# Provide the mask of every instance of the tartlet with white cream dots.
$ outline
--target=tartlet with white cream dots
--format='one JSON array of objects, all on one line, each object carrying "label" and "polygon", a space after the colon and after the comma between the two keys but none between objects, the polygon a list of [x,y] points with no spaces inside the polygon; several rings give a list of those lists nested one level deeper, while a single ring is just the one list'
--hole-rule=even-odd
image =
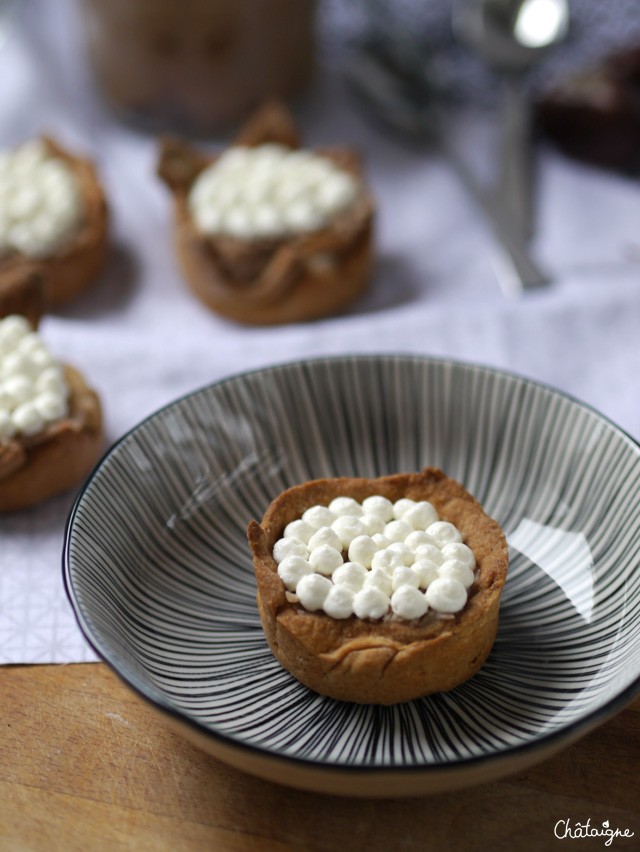
[{"label": "tartlet with white cream dots", "polygon": [[342,478],[314,480],[286,490],[272,502],[260,523],[252,521],[247,529],[258,587],[258,606],[267,641],[279,662],[308,688],[337,699],[362,703],[394,704],[453,688],[471,677],[486,660],[496,636],[500,599],[509,563],[506,541],[498,523],[489,517],[475,498],[436,467],[419,472],[375,478]]},{"label": "tartlet with white cream dots", "polygon": [[33,138],[12,150],[0,152],[0,313],[7,314],[4,298],[15,298],[15,282],[26,270],[36,269],[42,277],[44,309],[54,308],[74,298],[91,285],[103,267],[107,247],[108,211],[105,194],[92,162],[68,152],[49,137]]},{"label": "tartlet with white cream dots", "polygon": [[97,394],[88,387],[83,377],[76,369],[60,362],[51,353],[41,336],[24,316],[13,314],[0,319],[0,512],[16,511],[36,504],[78,484],[92,469],[103,449],[103,428],[101,406]]},{"label": "tartlet with white cream dots", "polygon": [[304,321],[342,311],[368,287],[372,261],[374,204],[364,180],[357,154],[346,146],[314,150],[302,148],[293,119],[281,105],[267,104],[252,118],[230,146],[217,155],[208,158],[179,139],[164,139],[157,171],[172,192],[175,211],[175,241],[182,272],[194,293],[212,310],[240,323],[266,325]]}]

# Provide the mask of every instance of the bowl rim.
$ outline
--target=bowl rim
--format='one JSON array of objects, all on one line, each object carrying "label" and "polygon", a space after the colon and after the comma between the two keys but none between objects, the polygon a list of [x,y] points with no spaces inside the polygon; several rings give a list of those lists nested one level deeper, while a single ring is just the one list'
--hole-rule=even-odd
[{"label": "bowl rim", "polygon": [[127,687],[180,727],[186,727],[198,739],[204,737],[224,747],[264,760],[269,759],[323,772],[357,775],[436,775],[440,773],[464,772],[467,768],[498,764],[538,751],[558,750],[566,740],[569,744],[622,711],[640,692],[640,674],[625,688],[608,699],[603,705],[556,729],[533,739],[483,754],[431,764],[343,764],[291,755],[239,740],[228,734],[205,725],[174,706],[156,688],[147,686],[144,680],[117,654],[112,653],[93,636],[76,595],[71,575],[70,554],[72,532],[76,516],[88,490],[105,463],[133,434],[144,428],[147,423],[188,399],[220,386],[255,376],[306,365],[311,366],[352,362],[398,361],[449,366],[497,375],[521,383],[529,384],[563,398],[596,416],[609,428],[627,440],[640,456],[640,442],[596,408],[565,391],[514,371],[472,361],[400,351],[385,353],[347,353],[286,360],[228,375],[184,393],[150,413],[124,433],[108,447],[85,480],[75,498],[66,521],[62,554],[62,570],[64,589],[77,624],[86,641],[96,654]]}]

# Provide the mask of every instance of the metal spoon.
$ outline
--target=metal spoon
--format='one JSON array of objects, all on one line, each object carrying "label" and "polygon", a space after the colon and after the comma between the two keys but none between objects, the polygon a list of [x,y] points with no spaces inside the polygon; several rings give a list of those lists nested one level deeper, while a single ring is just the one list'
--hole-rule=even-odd
[{"label": "metal spoon", "polygon": [[496,199],[513,231],[525,239],[530,237],[533,231],[533,156],[531,144],[531,118],[526,86],[527,72],[546,55],[547,51],[565,37],[568,31],[569,13],[568,0],[456,0],[453,9],[453,28],[456,35],[490,65],[502,74],[504,83],[502,130],[502,148],[496,192]]},{"label": "metal spoon", "polygon": [[[479,184],[465,162],[457,153],[454,147],[446,143],[442,106],[436,94],[428,88],[428,77],[423,74],[418,76],[409,72],[404,64],[409,48],[406,44],[390,44],[388,40],[377,39],[360,45],[347,69],[347,77],[360,103],[374,119],[406,140],[429,147],[435,147],[445,155],[460,180],[491,226],[497,241],[502,249],[502,261],[496,271],[501,288],[506,295],[513,296],[549,283],[549,275],[539,267],[530,255],[526,245],[509,227],[508,222],[490,194]],[[416,63],[410,62],[412,69]]]}]

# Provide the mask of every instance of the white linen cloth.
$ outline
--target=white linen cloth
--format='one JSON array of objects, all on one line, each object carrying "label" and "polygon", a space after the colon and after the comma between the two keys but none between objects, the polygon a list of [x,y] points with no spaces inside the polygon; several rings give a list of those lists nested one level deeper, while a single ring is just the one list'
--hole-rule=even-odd
[{"label": "white linen cloth", "polygon": [[[41,331],[53,352],[81,369],[103,399],[109,443],[150,413],[180,395],[225,376],[281,361],[340,353],[407,352],[449,357],[508,369],[559,388],[595,407],[637,438],[640,434],[640,188],[639,182],[572,163],[546,148],[540,155],[536,254],[555,277],[551,287],[513,300],[501,294],[492,265],[497,251],[490,231],[439,153],[408,150],[371,127],[354,107],[335,69],[322,68],[315,89],[298,115],[309,146],[341,141],[361,148],[379,210],[377,233],[378,259],[371,291],[344,315],[308,324],[260,329],[235,325],[206,310],[183,285],[172,249],[170,204],[167,192],[155,176],[156,140],[119,124],[96,97],[86,67],[72,4],[29,0],[0,54],[0,147],[8,147],[43,131],[96,160],[112,209],[112,249],[107,271],[88,294],[42,322]],[[60,566],[64,526],[74,495],[70,493],[33,509],[0,519],[0,663],[80,662],[95,658],[76,626],[63,589]],[[473,120],[464,130],[465,153],[481,167],[490,160],[491,121]]]}]

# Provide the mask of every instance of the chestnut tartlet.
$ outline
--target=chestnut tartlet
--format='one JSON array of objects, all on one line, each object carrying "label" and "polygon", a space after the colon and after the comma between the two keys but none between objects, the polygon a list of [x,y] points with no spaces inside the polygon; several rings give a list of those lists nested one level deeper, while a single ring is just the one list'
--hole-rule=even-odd
[{"label": "chestnut tartlet", "polygon": [[[475,498],[437,468],[427,468],[418,473],[394,475],[372,479],[358,478],[319,479],[284,490],[270,505],[260,523],[252,521],[247,529],[257,583],[257,602],[266,638],[275,657],[291,674],[314,691],[340,700],[388,705],[408,701],[431,693],[450,690],[470,678],[484,663],[495,641],[501,593],[508,569],[508,552],[505,538],[497,522],[489,517]],[[370,608],[362,618],[346,609],[333,618],[316,603],[310,612],[283,579],[286,560],[276,545],[288,536],[309,535],[305,518],[318,517],[331,506],[351,503],[353,507],[371,500],[411,512],[411,521],[427,506],[440,518],[424,533],[414,534],[414,544],[446,533],[443,549],[470,551],[475,558],[464,601],[411,609],[420,599],[424,585],[437,583],[461,590],[463,573],[455,580],[405,581],[403,574],[416,574],[400,561],[394,570],[395,595],[412,600],[408,618],[398,616],[395,606],[387,610]],[[398,515],[385,526],[397,554],[407,554],[409,549],[395,535],[403,523],[408,530],[412,524]],[[319,540],[329,542],[332,532],[352,527],[352,534],[370,522],[364,514],[356,524],[353,519],[335,523],[328,533],[325,526]],[[367,535],[352,540],[340,538],[349,559],[365,548]],[[326,575],[333,569],[322,565],[329,545],[320,544],[325,549],[315,562]],[[418,572],[433,572],[426,559],[413,566]],[[325,577],[313,573],[318,586],[332,586]],[[343,572],[362,572],[350,562]],[[454,571],[470,572],[458,566]],[[428,552],[431,545],[421,545]]]},{"label": "chestnut tartlet", "polygon": [[[3,294],[10,289],[15,299],[14,283],[18,278],[26,279],[25,272],[34,268],[41,275],[43,284],[43,305],[45,310],[57,307],[73,299],[91,285],[103,267],[106,253],[108,233],[108,209],[104,191],[92,163],[67,151],[47,136],[29,141],[22,147],[23,159],[33,161],[23,169],[25,174],[12,174],[12,155],[19,154],[21,149],[3,155],[0,166],[7,171],[16,191],[7,206],[21,205],[20,216],[13,226],[18,232],[14,241],[6,240],[0,247],[0,314],[10,312],[3,305]],[[51,240],[51,233],[65,216],[69,219],[68,231]],[[43,219],[42,203],[49,190],[52,207]],[[44,163],[46,168],[37,173],[33,170]],[[69,206],[74,207],[70,218]]]},{"label": "chestnut tartlet", "polygon": [[[81,373],[71,366],[54,361],[37,339],[24,317],[13,315],[0,321],[0,344],[3,349],[0,388],[0,512],[9,512],[27,508],[75,486],[91,471],[103,450],[104,436],[100,401],[96,392],[89,388]],[[9,337],[15,346],[9,351],[7,344]],[[11,333],[2,336],[11,324]],[[21,339],[28,345],[19,346]]]},{"label": "chestnut tartlet", "polygon": [[298,322],[338,313],[360,296],[368,285],[372,262],[374,204],[363,178],[357,153],[345,147],[310,150],[301,148],[297,130],[289,114],[279,104],[269,104],[252,118],[229,147],[217,156],[206,157],[179,139],[165,139],[162,145],[157,172],[172,192],[175,212],[175,242],[182,273],[194,293],[207,307],[228,318],[245,324],[264,325]]}]

